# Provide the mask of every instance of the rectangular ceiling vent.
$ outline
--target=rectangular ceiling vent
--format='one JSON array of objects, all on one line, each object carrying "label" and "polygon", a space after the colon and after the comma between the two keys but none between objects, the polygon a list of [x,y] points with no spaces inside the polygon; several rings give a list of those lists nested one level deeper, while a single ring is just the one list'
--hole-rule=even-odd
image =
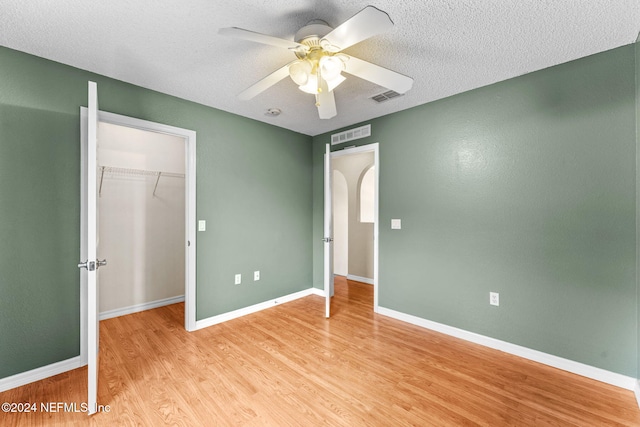
[{"label": "rectangular ceiling vent", "polygon": [[353,140],[367,137],[371,135],[371,125],[370,124],[334,134],[332,134],[331,139],[331,145],[341,144]]},{"label": "rectangular ceiling vent", "polygon": [[403,94],[401,94],[392,90],[388,90],[390,91],[387,91],[371,97],[371,99],[372,99],[378,103],[384,102],[397,97],[403,96]]}]

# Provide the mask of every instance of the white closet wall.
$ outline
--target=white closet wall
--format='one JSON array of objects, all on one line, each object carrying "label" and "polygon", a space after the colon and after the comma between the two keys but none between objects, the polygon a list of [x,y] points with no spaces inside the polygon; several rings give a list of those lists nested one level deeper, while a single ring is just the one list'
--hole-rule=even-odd
[{"label": "white closet wall", "polygon": [[[107,267],[100,269],[99,309],[101,313],[120,310],[184,295],[185,261],[185,143],[182,138],[115,125],[100,123],[98,141],[98,155],[100,194],[98,200],[99,222],[99,257],[108,261]],[[127,169],[116,172],[110,171],[108,167]],[[101,178],[100,166],[106,167]],[[161,172],[159,179],[155,172]]]}]

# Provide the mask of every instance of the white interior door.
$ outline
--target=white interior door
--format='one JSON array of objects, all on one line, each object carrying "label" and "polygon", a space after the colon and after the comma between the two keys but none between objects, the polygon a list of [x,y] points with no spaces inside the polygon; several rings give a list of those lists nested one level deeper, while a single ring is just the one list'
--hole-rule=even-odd
[{"label": "white interior door", "polygon": [[326,301],[325,304],[325,317],[330,318],[330,304],[331,298],[334,292],[333,269],[333,255],[332,250],[333,246],[332,217],[333,212],[332,207],[332,175],[331,160],[330,145],[326,143],[326,150],[324,160],[324,235],[323,239],[324,249],[324,289]]},{"label": "white interior door", "polygon": [[86,319],[86,351],[88,370],[88,396],[87,403],[89,416],[97,411],[98,362],[99,337],[98,298],[98,267],[106,265],[106,260],[98,261],[97,248],[98,243],[97,232],[97,145],[98,111],[97,83],[89,82],[88,88],[88,107],[82,117],[86,117],[86,124],[82,124],[86,132],[86,139],[83,135],[81,144],[82,197],[82,205],[87,207],[82,209],[82,231],[81,262],[78,266],[81,270],[81,284],[87,289],[81,293],[87,302]]}]

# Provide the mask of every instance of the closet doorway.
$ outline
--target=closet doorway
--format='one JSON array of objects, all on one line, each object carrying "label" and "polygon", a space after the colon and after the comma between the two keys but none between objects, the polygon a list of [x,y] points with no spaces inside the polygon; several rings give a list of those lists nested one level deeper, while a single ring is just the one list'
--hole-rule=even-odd
[{"label": "closet doorway", "polygon": [[[98,133],[104,130],[130,133],[143,132],[153,142],[155,137],[167,144],[171,141],[179,141],[183,169],[173,169],[171,159],[166,159],[174,152],[156,145],[155,160],[144,160],[144,152],[127,153],[126,142],[121,141],[112,146],[102,138],[98,145],[98,150],[105,149],[98,161],[98,230],[102,231],[98,245],[100,259],[108,259],[108,267],[100,268],[100,276],[110,275],[123,277],[130,273],[130,277],[120,283],[100,285],[100,291],[109,292],[106,286],[127,287],[126,294],[120,299],[105,295],[106,303],[99,308],[105,318],[166,304],[184,299],[184,326],[187,331],[196,330],[196,303],[195,299],[196,279],[195,255],[196,251],[196,132],[194,131],[98,110]],[[169,241],[174,241],[181,234],[182,242],[173,247],[173,267],[183,277],[174,279],[182,288],[148,289],[144,285],[147,280],[144,276],[150,272],[152,277],[166,266],[159,265],[158,260],[148,256],[154,253],[148,245],[169,245]],[[116,249],[117,253],[105,253],[103,243],[114,246],[117,235],[129,238],[123,230],[117,231],[108,236],[99,226],[126,220],[134,221],[128,228],[137,239],[135,244]],[[86,275],[81,275],[81,360],[86,364],[88,359],[88,316]],[[139,201],[134,209],[125,209],[123,205],[113,205],[106,209],[99,209],[106,200],[121,197],[120,203],[124,203],[124,194],[117,193],[135,181],[136,187],[128,187],[124,192],[130,195],[139,192],[152,201],[150,205]],[[156,229],[153,225],[161,216],[181,216],[182,224],[176,224],[171,237],[162,229]],[[174,199],[180,190],[183,198],[182,213],[178,213],[175,206],[158,215],[149,215],[151,210],[167,207],[169,198]],[[87,230],[84,220],[88,200],[82,196],[81,244],[85,246]],[[82,109],[82,136],[85,146],[87,135],[85,124],[87,115],[86,109]],[[123,265],[121,260],[128,257],[126,269],[119,268]],[[82,176],[82,188],[86,188],[86,176]],[[115,213],[117,217],[108,217],[109,212]],[[176,261],[177,257],[182,257],[183,261]]]},{"label": "closet doorway", "polygon": [[185,141],[182,137],[107,123],[100,123],[98,130],[97,163],[98,167],[98,251],[108,258],[109,265],[100,271],[99,306],[100,320],[111,318],[184,301],[185,283],[185,258],[184,254],[185,226]]}]

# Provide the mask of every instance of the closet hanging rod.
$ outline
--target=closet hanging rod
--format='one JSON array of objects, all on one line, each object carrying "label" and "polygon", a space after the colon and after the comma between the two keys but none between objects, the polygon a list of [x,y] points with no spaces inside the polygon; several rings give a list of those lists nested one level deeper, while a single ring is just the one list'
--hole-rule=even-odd
[{"label": "closet hanging rod", "polygon": [[173,177],[184,178],[186,174],[180,173],[166,172],[162,171],[137,169],[106,166],[100,166],[100,169],[108,173],[128,175],[149,176],[156,176],[161,173],[164,177]]},{"label": "closet hanging rod", "polygon": [[184,178],[185,174],[169,172],[145,170],[141,169],[125,168],[106,166],[100,166],[100,172],[99,195],[101,195],[102,186],[105,173],[109,173],[122,175],[145,176],[155,176],[156,180],[153,192],[153,196],[155,196],[156,191],[160,177],[161,176],[165,177]]}]

